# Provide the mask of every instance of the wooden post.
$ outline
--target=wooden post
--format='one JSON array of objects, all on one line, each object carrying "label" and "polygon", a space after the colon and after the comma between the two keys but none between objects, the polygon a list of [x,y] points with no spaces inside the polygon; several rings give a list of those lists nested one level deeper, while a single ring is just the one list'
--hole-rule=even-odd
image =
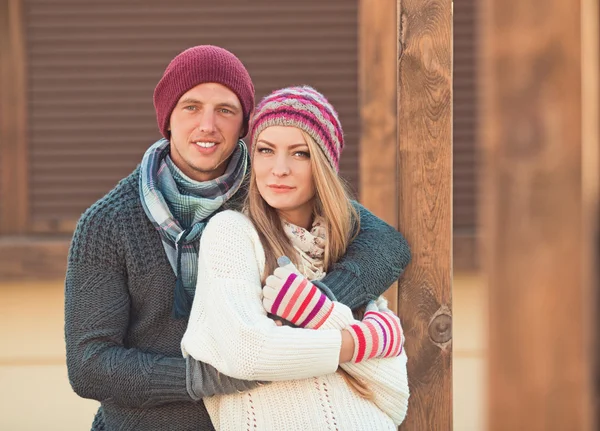
[{"label": "wooden post", "polygon": [[594,345],[599,333],[595,315],[598,283],[594,268],[598,263],[598,0],[486,0],[481,15],[482,100],[483,160],[483,199],[482,214],[484,266],[489,282],[489,429],[538,431],[597,430],[594,402],[596,379],[594,361]]},{"label": "wooden post", "polygon": [[26,111],[27,107],[25,51],[22,9],[22,0],[0,0],[0,187],[0,234],[19,234],[25,232],[27,225],[29,208],[28,203],[29,198],[28,179],[28,155],[26,143],[27,135]]},{"label": "wooden post", "polygon": [[[360,151],[360,197],[361,203],[379,217],[398,229],[398,219],[397,202],[393,197],[397,196],[397,113],[396,98],[397,76],[397,43],[396,0],[359,0],[359,100],[361,124]],[[391,309],[397,313],[398,307],[398,295],[397,282],[385,293]]]},{"label": "wooden post", "polygon": [[452,319],[451,302],[452,184],[452,0],[400,0],[397,11],[399,35],[398,76],[399,191],[398,195],[399,223],[406,235],[412,250],[413,260],[401,281],[400,296],[400,311],[407,336],[406,349],[409,359],[409,383],[411,391],[408,414],[401,430],[452,430]]}]

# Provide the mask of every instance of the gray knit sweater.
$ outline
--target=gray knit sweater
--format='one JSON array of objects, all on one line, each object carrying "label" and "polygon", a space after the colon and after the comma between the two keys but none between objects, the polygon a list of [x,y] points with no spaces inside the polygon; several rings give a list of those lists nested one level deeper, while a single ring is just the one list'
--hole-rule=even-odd
[{"label": "gray knit sweater", "polygon": [[[171,315],[175,276],[167,259],[159,236],[144,213],[138,193],[139,167],[84,213],[76,228],[69,253],[65,297],[65,330],[68,372],[72,387],[80,396],[101,401],[101,406],[92,425],[92,430],[212,430],[212,425],[202,402],[192,400],[186,388],[186,363],[181,354],[180,343],[188,322],[173,319]],[[379,295],[401,274],[410,259],[409,249],[401,234],[356,204],[361,216],[361,231],[348,249],[346,257],[336,264],[323,281],[340,301],[354,308]],[[202,363],[206,381],[204,396],[231,392],[233,386],[226,376],[218,376],[222,385],[214,385],[216,370]]]}]

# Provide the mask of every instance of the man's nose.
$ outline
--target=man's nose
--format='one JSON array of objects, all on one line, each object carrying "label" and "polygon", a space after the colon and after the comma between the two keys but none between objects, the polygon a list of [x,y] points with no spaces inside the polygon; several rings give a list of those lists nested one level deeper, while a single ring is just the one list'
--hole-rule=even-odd
[{"label": "man's nose", "polygon": [[215,115],[214,111],[210,110],[203,110],[200,114],[199,118],[198,129],[203,133],[209,134],[213,133],[216,129],[215,120]]}]

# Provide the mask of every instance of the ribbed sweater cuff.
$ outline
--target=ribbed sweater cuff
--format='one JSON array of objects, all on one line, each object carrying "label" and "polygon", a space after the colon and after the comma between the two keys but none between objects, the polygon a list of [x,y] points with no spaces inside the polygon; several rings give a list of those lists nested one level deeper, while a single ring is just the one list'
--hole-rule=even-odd
[{"label": "ribbed sweater cuff", "polygon": [[152,372],[153,376],[151,380],[150,397],[147,403],[164,403],[186,401],[193,401],[188,393],[186,383],[186,366],[184,358],[173,358],[165,357],[155,363]]}]

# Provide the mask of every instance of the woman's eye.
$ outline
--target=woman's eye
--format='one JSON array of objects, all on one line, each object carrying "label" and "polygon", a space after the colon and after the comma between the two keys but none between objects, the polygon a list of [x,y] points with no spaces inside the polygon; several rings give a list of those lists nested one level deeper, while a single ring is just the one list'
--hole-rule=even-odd
[{"label": "woman's eye", "polygon": [[299,151],[293,154],[296,156],[298,156],[304,158],[310,158],[310,153],[308,152],[303,151]]},{"label": "woman's eye", "polygon": [[270,148],[266,148],[264,147],[263,148],[259,148],[256,150],[260,153],[265,154],[273,153],[273,152]]}]

